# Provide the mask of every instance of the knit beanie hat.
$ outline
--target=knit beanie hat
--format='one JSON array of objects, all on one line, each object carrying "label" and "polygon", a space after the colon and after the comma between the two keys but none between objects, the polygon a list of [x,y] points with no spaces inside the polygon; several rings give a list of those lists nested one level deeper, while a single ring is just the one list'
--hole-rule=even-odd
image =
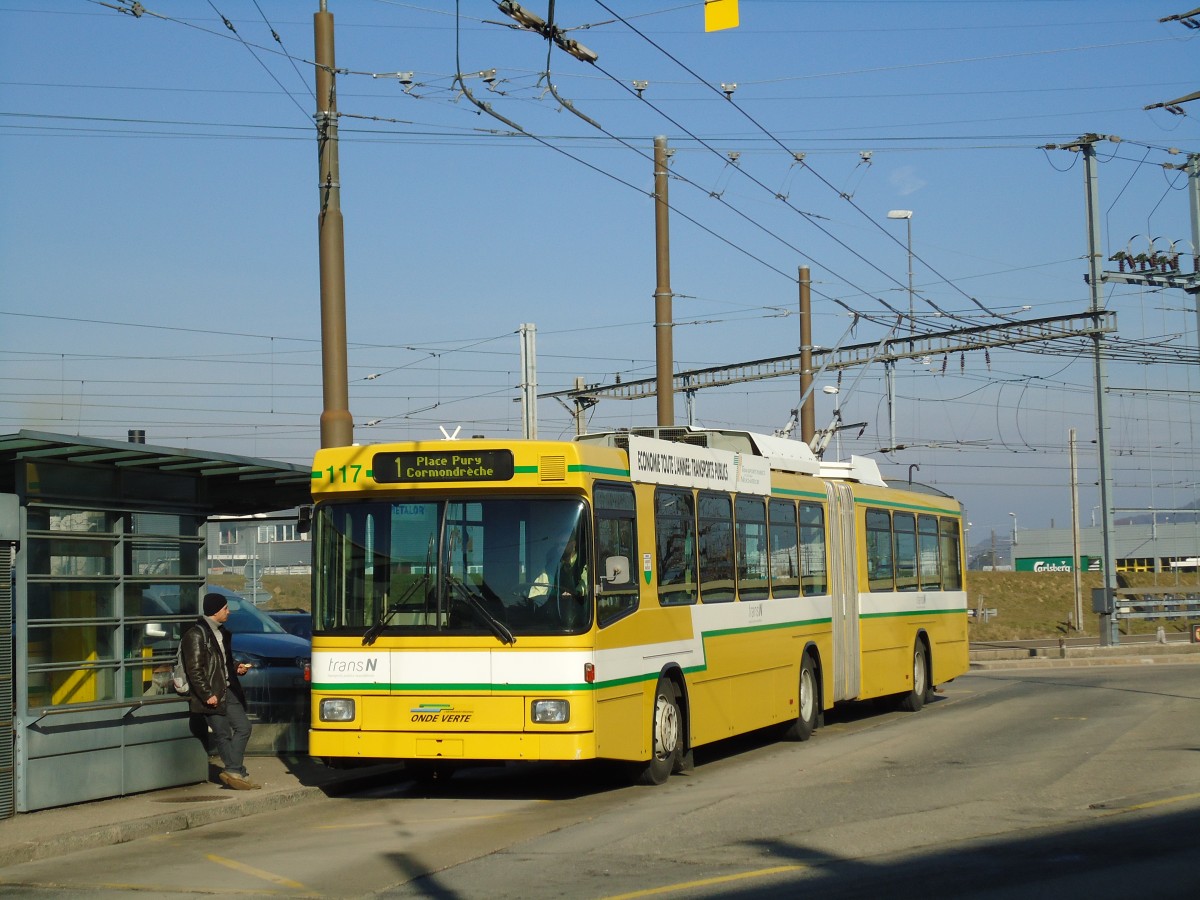
[{"label": "knit beanie hat", "polygon": [[221,609],[227,606],[227,601],[225,597],[220,594],[210,592],[205,595],[203,599],[203,615],[211,617],[218,613]]}]

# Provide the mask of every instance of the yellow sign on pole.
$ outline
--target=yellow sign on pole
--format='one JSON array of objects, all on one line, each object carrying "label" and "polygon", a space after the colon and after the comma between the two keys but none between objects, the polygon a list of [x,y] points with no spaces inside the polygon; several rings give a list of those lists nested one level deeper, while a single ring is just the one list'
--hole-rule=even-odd
[{"label": "yellow sign on pole", "polygon": [[734,28],[739,26],[738,0],[705,0],[705,31],[709,32]]}]

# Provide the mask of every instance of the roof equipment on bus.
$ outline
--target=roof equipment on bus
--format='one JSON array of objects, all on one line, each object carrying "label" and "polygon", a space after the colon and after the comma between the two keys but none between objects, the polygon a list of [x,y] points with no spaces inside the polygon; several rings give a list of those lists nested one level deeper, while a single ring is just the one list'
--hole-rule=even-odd
[{"label": "roof equipment on bus", "polygon": [[848,462],[830,462],[819,460],[806,444],[784,438],[741,430],[702,429],[686,426],[637,427],[615,431],[581,435],[575,438],[577,442],[616,447],[628,451],[629,436],[645,437],[764,457],[768,459],[772,469],[879,486],[886,486],[875,460],[853,455]]}]

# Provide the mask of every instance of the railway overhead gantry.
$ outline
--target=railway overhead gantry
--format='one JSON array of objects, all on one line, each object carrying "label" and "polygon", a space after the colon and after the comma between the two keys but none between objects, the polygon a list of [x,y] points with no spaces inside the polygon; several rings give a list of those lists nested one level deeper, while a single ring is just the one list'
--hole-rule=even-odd
[{"label": "railway overhead gantry", "polygon": [[[826,348],[813,348],[812,365],[815,374],[877,363],[890,363],[900,360],[1038,343],[1046,343],[1116,332],[1116,314],[1108,310],[1080,314],[1040,318],[921,334],[890,336],[881,341]],[[691,395],[698,390],[801,374],[801,354],[797,353],[674,373],[673,392]],[[573,389],[542,393],[538,397],[572,402],[577,433],[582,433],[583,413],[602,399],[629,400],[646,399],[658,395],[656,378],[603,384],[583,384],[580,378]]]}]

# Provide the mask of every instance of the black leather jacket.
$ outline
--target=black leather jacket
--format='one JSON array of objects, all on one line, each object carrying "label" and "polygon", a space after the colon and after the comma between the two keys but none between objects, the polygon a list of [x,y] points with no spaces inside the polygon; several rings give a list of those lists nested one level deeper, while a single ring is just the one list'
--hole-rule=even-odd
[{"label": "black leather jacket", "polygon": [[[224,643],[224,672],[220,645],[204,616],[200,616],[181,636],[182,657],[189,684],[189,707],[191,712],[206,714],[226,714],[226,690],[232,690],[241,703],[245,705],[244,695],[237,676],[237,665],[232,654],[232,634],[223,626],[219,627]],[[214,694],[218,699],[216,706],[208,706],[205,701]]]}]

